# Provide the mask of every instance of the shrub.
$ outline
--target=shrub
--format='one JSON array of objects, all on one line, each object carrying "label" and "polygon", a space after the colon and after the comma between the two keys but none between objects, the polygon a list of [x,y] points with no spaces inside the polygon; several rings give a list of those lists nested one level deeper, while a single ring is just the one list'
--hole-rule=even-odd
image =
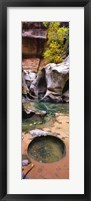
[{"label": "shrub", "polygon": [[58,63],[62,62],[65,57],[67,56],[69,49],[69,31],[68,27],[61,27],[61,23],[59,22],[43,22],[44,26],[47,27],[48,33],[47,47],[46,48],[43,55],[44,57],[47,61],[47,62],[51,62]]}]

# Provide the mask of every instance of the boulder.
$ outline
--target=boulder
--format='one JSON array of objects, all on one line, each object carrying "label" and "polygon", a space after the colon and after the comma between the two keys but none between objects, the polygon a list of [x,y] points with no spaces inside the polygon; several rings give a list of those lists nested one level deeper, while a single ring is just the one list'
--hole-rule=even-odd
[{"label": "boulder", "polygon": [[45,72],[47,87],[46,93],[42,99],[42,100],[46,98],[48,96],[52,99],[58,101],[62,101],[62,94],[64,87],[66,83],[69,78],[69,55],[62,63],[58,64],[53,63],[49,63],[45,68]]}]

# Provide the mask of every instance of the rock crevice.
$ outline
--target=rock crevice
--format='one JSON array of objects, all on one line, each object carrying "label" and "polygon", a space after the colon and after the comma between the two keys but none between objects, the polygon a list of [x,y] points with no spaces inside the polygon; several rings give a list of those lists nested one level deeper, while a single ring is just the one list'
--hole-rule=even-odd
[{"label": "rock crevice", "polygon": [[[23,94],[26,93],[26,94],[28,93],[30,94],[30,98],[36,99],[41,101],[45,101],[50,99],[56,102],[60,102],[65,100],[66,101],[68,102],[68,97],[69,99],[68,93],[68,89],[66,86],[67,93],[65,93],[64,89],[67,81],[69,80],[69,55],[63,62],[58,64],[52,63],[50,63],[43,67],[43,68],[40,72],[40,70],[36,73],[30,70],[23,71],[23,80],[22,78],[23,83],[22,85],[25,90],[25,93],[23,89]],[[65,98],[66,96],[66,100]]]}]

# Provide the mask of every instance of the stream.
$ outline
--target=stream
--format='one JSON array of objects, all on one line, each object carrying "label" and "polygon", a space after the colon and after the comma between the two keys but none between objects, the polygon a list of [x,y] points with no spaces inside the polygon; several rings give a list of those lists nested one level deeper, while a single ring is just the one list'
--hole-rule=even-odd
[{"label": "stream", "polygon": [[[59,115],[60,118],[61,114],[68,116],[69,114],[69,104],[67,103],[64,104],[60,103],[53,103],[45,102],[47,103],[41,102],[42,103],[36,102],[30,102],[28,101],[23,103],[24,108],[31,110],[35,112],[35,115],[32,117],[25,119],[22,120],[22,130],[23,132],[27,132],[34,129],[42,129],[47,128],[51,129],[51,128],[55,122],[56,120],[56,115]],[[43,112],[43,111],[47,112],[46,113],[45,115],[39,115],[37,114]]]}]

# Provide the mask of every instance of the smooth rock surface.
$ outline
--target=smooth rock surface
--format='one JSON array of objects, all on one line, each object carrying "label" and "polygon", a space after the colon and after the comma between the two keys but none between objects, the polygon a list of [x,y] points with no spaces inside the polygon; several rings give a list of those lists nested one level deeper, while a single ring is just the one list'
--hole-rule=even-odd
[{"label": "smooth rock surface", "polygon": [[40,136],[43,135],[44,136],[49,134],[51,133],[38,129],[34,129],[36,130],[32,130],[28,132],[32,135]]},{"label": "smooth rock surface", "polygon": [[22,166],[26,166],[30,163],[29,162],[27,159],[22,161]]}]

